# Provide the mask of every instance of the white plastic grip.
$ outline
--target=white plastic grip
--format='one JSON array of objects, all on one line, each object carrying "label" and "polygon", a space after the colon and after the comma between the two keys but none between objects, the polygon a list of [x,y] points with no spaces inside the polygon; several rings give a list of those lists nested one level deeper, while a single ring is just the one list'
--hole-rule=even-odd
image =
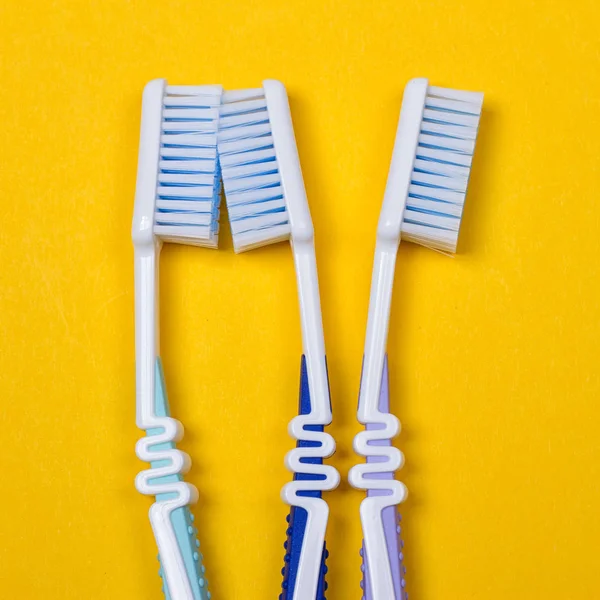
[{"label": "white plastic grip", "polygon": [[311,440],[320,445],[310,448],[295,448],[286,455],[285,464],[289,471],[325,475],[323,480],[306,480],[289,482],[282,490],[282,498],[287,504],[307,510],[307,520],[294,591],[293,600],[315,600],[321,566],[321,560],[329,512],[327,502],[320,498],[298,496],[298,492],[305,490],[333,490],[339,485],[340,477],[336,469],[329,465],[313,465],[301,462],[301,458],[309,456],[327,458],[335,452],[335,441],[329,433],[309,431],[305,427],[310,424],[329,425],[332,419],[327,372],[316,259],[314,244],[314,232],[300,165],[286,89],[281,82],[274,80],[264,80],[263,85],[273,139],[291,230],[291,242],[295,265],[299,299],[303,346],[307,367],[307,372],[311,403],[310,414],[295,417],[289,424],[289,433],[295,440]]},{"label": "white plastic grip", "polygon": [[183,428],[180,422],[170,417],[157,417],[155,404],[156,388],[156,363],[159,352],[158,317],[158,264],[161,242],[154,234],[154,216],[158,175],[163,98],[166,84],[165,80],[157,79],[147,84],[143,92],[141,129],[132,235],[134,245],[136,381],[136,419],[139,429],[147,430],[153,428],[162,429],[161,433],[144,437],[136,443],[136,454],[144,462],[163,461],[165,466],[143,470],[136,478],[136,487],[140,493],[151,496],[168,493],[174,495],[171,499],[155,503],[150,507],[149,516],[161,559],[166,584],[172,600],[195,600],[171,520],[172,511],[197,501],[198,492],[193,485],[184,482],[156,483],[161,477],[186,472],[189,468],[190,458],[174,447],[156,451],[155,446],[180,440],[183,435]]},{"label": "white plastic grip", "polygon": [[370,444],[374,440],[391,439],[399,433],[400,423],[394,415],[378,410],[387,343],[396,258],[401,237],[402,226],[416,154],[428,87],[427,79],[414,79],[408,83],[405,89],[383,203],[378,224],[368,315],[362,379],[359,397],[358,420],[365,425],[378,424],[379,428],[360,432],[354,438],[354,450],[361,456],[378,456],[387,459],[384,463],[367,463],[354,466],[349,473],[350,484],[359,489],[390,489],[391,494],[383,496],[369,496],[362,501],[360,509],[365,551],[373,599],[394,599],[394,589],[390,561],[395,558],[388,555],[382,517],[383,509],[403,501],[406,495],[406,487],[398,481],[379,482],[367,477],[385,466],[386,471],[394,471],[402,465],[403,457],[400,451],[392,447],[380,447]]},{"label": "white plastic grip", "polygon": [[381,413],[377,410],[388,335],[390,313],[396,257],[400,240],[401,229],[415,157],[419,134],[428,86],[427,79],[414,79],[406,85],[395,141],[391,164],[379,219],[366,334],[362,383],[359,397],[358,420],[363,424],[380,422]]},{"label": "white plastic grip", "polygon": [[319,490],[329,491],[338,487],[340,478],[339,474],[334,467],[327,465],[317,465],[301,462],[301,458],[309,456],[330,457],[335,450],[335,442],[329,434],[303,431],[302,439],[320,442],[322,447],[294,449],[286,455],[286,466],[290,471],[321,475],[325,475],[325,480],[295,480],[285,485],[282,491],[282,499],[289,505],[305,509],[307,513],[307,519],[297,573],[294,591],[293,600],[315,600],[316,596],[321,566],[321,562],[329,513],[329,508],[327,502],[321,498],[299,496],[298,492],[315,490],[317,485]]},{"label": "white plastic grip", "polygon": [[282,185],[291,227],[291,241],[295,264],[297,280],[303,341],[303,351],[306,357],[311,401],[311,414],[301,418],[304,423],[328,425],[332,420],[325,357],[325,351],[314,241],[314,232],[301,170],[286,89],[282,83],[276,80],[265,80],[263,84],[277,161],[282,181]]},{"label": "white plastic grip", "polygon": [[353,466],[349,473],[349,482],[355,488],[363,490],[382,490],[389,491],[388,495],[368,496],[361,501],[360,512],[364,541],[365,557],[370,585],[374,599],[385,598],[395,599],[391,565],[389,560],[396,560],[396,556],[390,556],[387,547],[383,523],[382,510],[403,502],[407,494],[406,487],[400,481],[388,479],[375,479],[374,474],[385,472],[393,472],[402,467],[404,460],[403,452],[392,446],[378,446],[371,442],[394,438],[399,432],[400,427],[398,419],[394,415],[382,412],[379,421],[384,428],[360,431],[354,439],[354,448],[357,454],[367,457],[378,457],[378,462],[367,462]]},{"label": "white plastic grip", "polygon": [[[303,344],[303,352],[306,357],[309,386],[311,397],[311,412],[305,416],[300,416],[296,418],[299,423],[306,424],[318,424],[327,425],[331,423],[332,418],[324,343],[317,270],[314,246],[312,241],[292,242],[292,247],[295,263]],[[294,420],[290,425],[290,433],[293,434]]]},{"label": "white plastic grip", "polygon": [[262,82],[269,116],[276,155],[283,186],[285,199],[292,231],[292,239],[297,242],[306,241],[312,242],[314,234],[297,148],[287,93],[285,86],[278,80],[269,79]]},{"label": "white plastic grip", "polygon": [[132,232],[132,238],[135,246],[140,248],[144,247],[149,248],[154,244],[154,236],[153,232],[159,158],[163,98],[167,82],[163,79],[157,79],[148,83],[145,87],[142,99],[142,113],[137,175]]},{"label": "white plastic grip", "polygon": [[401,226],[413,168],[428,87],[428,79],[412,79],[405,87],[401,109],[382,207],[379,220],[377,235],[378,240],[388,240],[398,245],[400,241]]},{"label": "white plastic grip", "polygon": [[159,351],[158,328],[157,324],[158,312],[158,259],[160,244],[153,232],[160,145],[162,107],[166,80],[158,79],[148,83],[144,89],[142,103],[142,114],[132,235],[134,246],[135,294],[136,399],[136,416],[137,424],[140,429],[147,429],[153,426],[155,391],[155,364]]},{"label": "white plastic grip", "polygon": [[[149,511],[149,517],[158,548],[167,589],[172,600],[195,600],[184,562],[171,519],[173,511],[184,506],[195,503],[198,498],[197,489],[192,485],[183,481],[161,481],[166,477],[189,471],[191,461],[188,455],[175,448],[165,447],[171,442],[178,441],[183,436],[183,428],[177,420],[167,417],[155,419],[157,426],[163,429],[162,433],[141,438],[136,445],[136,452],[139,459],[146,462],[157,461],[164,462],[163,466],[148,469],[139,473],[136,479],[136,487],[140,493],[150,496],[169,494],[172,498],[153,503]],[[155,449],[162,446],[161,450]]]},{"label": "white plastic grip", "polygon": [[158,313],[158,266],[159,250],[153,246],[149,248],[139,248],[135,246],[134,251],[135,302],[135,336],[136,358],[136,421],[138,428],[146,430],[153,426],[154,409],[155,377],[155,366],[158,353],[158,329],[157,325]]},{"label": "white plastic grip", "polygon": [[364,361],[362,383],[360,391],[357,418],[363,424],[381,422],[382,414],[378,408],[378,404],[384,360],[387,343],[397,249],[397,245],[386,241],[381,241],[377,239],[372,278],[364,355]]}]

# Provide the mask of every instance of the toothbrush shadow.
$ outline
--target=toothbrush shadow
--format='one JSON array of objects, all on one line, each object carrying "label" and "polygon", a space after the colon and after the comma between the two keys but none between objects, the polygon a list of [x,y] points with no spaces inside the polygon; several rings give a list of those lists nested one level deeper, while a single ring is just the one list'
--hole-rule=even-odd
[{"label": "toothbrush shadow", "polygon": [[400,289],[394,290],[388,341],[391,412],[399,416],[402,424],[401,435],[392,443],[402,451],[405,457],[405,465],[395,476],[406,485],[409,491],[408,499],[397,508],[402,517],[402,539],[404,543],[404,565],[407,571],[406,576],[407,590],[409,597],[421,598],[424,593],[420,573],[426,572],[422,567],[423,561],[419,553],[418,533],[416,525],[420,517],[419,513],[426,510],[426,499],[420,493],[419,483],[422,479],[422,471],[418,462],[419,432],[402,418],[408,395],[404,393],[404,372],[402,367],[406,362],[403,357],[409,352],[401,324],[404,316],[414,312],[413,299],[414,275],[419,267],[415,264],[413,269],[411,262],[420,263],[420,253],[429,251],[409,244],[402,244],[398,256],[397,271],[402,273],[396,284]]},{"label": "toothbrush shadow", "polygon": [[[401,434],[395,444],[405,453],[406,463],[397,476],[407,485],[409,492],[408,501],[398,508],[403,516],[402,536],[405,543],[405,565],[407,569],[407,590],[412,597],[423,597],[423,561],[419,551],[417,522],[427,510],[427,500],[419,494],[419,484],[423,474],[418,462],[419,433],[404,422]],[[483,108],[464,214],[459,241],[459,253],[475,253],[483,247],[483,226],[490,206],[484,201],[487,196],[486,190],[489,186],[487,178],[489,173],[483,168],[484,163],[491,164],[492,142],[495,138],[496,116],[492,109]],[[400,322],[404,316],[414,312],[412,304],[414,283],[411,274],[416,273],[417,265],[412,268],[412,263],[419,261],[419,255],[427,250],[404,243],[399,252],[397,270],[403,272],[398,291],[394,290],[388,344],[390,352],[390,396],[392,400],[392,411],[402,419],[403,410],[398,400],[407,397],[403,392],[403,379],[402,366],[406,362],[402,359],[410,350],[404,346],[403,328],[396,326],[396,318]]]},{"label": "toothbrush shadow", "polygon": [[[327,581],[332,598],[337,597],[335,591],[345,587],[349,557],[348,552],[348,533],[358,518],[358,503],[351,512],[341,510],[348,506],[346,499],[350,494],[358,500],[361,492],[355,491],[347,482],[347,470],[342,467],[355,460],[355,456],[344,442],[348,437],[348,429],[354,429],[359,379],[348,379],[344,365],[335,349],[340,346],[340,335],[348,326],[339,307],[339,263],[344,258],[339,255],[340,244],[336,236],[339,229],[340,216],[333,196],[326,155],[321,153],[324,147],[319,141],[318,115],[314,106],[291,90],[290,101],[301,164],[315,230],[315,244],[317,259],[329,382],[333,421],[325,430],[336,438],[337,446],[335,456],[325,460],[326,464],[333,465],[340,471],[341,479],[339,486],[334,492],[324,494],[324,498],[330,505],[329,523],[327,529],[327,547],[330,552],[327,562]],[[352,294],[344,300],[355,305],[354,315],[360,298]],[[360,572],[356,570],[356,596],[359,592]],[[360,357],[358,355],[353,373],[360,373]],[[358,558],[358,545],[354,545],[356,552]]]},{"label": "toothbrush shadow", "polygon": [[401,436],[394,442],[394,446],[398,447],[406,457],[406,463],[396,476],[407,486],[409,493],[407,500],[397,508],[402,518],[402,530],[401,537],[403,545],[403,564],[406,569],[406,588],[410,597],[422,598],[424,594],[420,574],[425,571],[419,567],[424,563],[419,555],[418,533],[416,527],[416,523],[419,517],[418,513],[423,507],[424,503],[416,482],[423,479],[418,477],[419,469],[415,452],[410,449],[416,445],[414,429],[403,426]]},{"label": "toothbrush shadow", "polygon": [[[121,331],[119,343],[114,345],[113,366],[119,365],[119,374],[123,373],[128,383],[123,388],[123,395],[110,405],[116,412],[115,420],[118,424],[115,439],[126,441],[115,446],[119,448],[118,463],[124,467],[119,472],[119,486],[117,492],[117,500],[130,508],[131,514],[124,527],[123,535],[134,541],[135,549],[133,558],[135,585],[142,597],[151,598],[160,590],[160,579],[156,573],[158,566],[155,542],[147,515],[152,500],[139,494],[133,485],[134,477],[148,466],[135,457],[134,445],[143,434],[135,425],[135,404],[131,401],[135,396],[135,363],[133,345],[128,340],[134,340],[133,311],[134,284],[133,267],[133,248],[130,241],[131,213],[132,205],[123,201],[124,189],[131,199],[134,194],[137,157],[135,152],[128,149],[136,148],[139,140],[139,130],[133,124],[139,121],[140,107],[138,97],[126,97],[115,112],[120,115],[120,129],[123,137],[117,140],[121,149],[110,148],[114,160],[111,168],[107,170],[112,178],[112,196],[106,199],[108,206],[116,207],[115,219],[106,222],[108,226],[103,230],[104,250],[109,262],[114,266],[112,275],[116,277],[123,296],[118,302],[118,321]],[[116,268],[123,262],[123,255],[131,258],[128,269]]]},{"label": "toothbrush shadow", "polygon": [[489,183],[488,179],[495,152],[493,141],[497,139],[497,114],[493,108],[488,108],[484,105],[482,112],[465,205],[458,245],[458,254],[474,254],[481,252],[486,234],[484,224],[490,222],[489,209],[490,205],[486,200],[489,196]]}]

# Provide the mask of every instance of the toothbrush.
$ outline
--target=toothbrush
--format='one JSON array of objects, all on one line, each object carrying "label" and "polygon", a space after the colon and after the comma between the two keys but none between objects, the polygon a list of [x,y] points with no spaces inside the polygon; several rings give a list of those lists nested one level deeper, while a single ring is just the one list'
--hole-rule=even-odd
[{"label": "toothbrush", "polygon": [[297,440],[297,447],[286,455],[285,463],[295,478],[282,489],[282,498],[290,507],[281,600],[322,600],[327,585],[325,581],[327,551],[325,547],[325,535],[329,511],[327,503],[322,499],[322,492],[334,489],[339,484],[339,473],[331,466],[323,465],[323,460],[335,452],[335,440],[323,430],[332,420],[312,225],[295,140],[286,90],[282,83],[274,80],[265,80],[262,88],[225,92],[220,116],[218,150],[235,251],[240,252],[284,240],[290,240],[295,264],[299,297],[303,347],[301,366],[301,383],[300,414],[290,422],[289,434]]},{"label": "toothbrush", "polygon": [[390,443],[400,430],[399,420],[389,412],[388,378],[386,349],[396,256],[401,239],[414,242],[444,253],[455,253],[484,94],[430,86],[426,79],[414,79],[406,86],[396,137],[394,149],[378,226],[357,419],[366,427],[354,438],[354,450],[368,461],[353,467],[348,475],[352,487],[368,491],[361,504],[360,511],[364,540],[362,551],[364,577],[362,583],[364,600],[406,600],[402,547],[396,505],[402,502],[407,494],[405,486],[393,478],[393,472],[402,467],[403,454]]},{"label": "toothbrush", "polygon": [[156,497],[149,516],[159,553],[165,600],[210,600],[192,514],[188,506],[198,500],[198,490],[181,478],[190,468],[190,457],[176,448],[175,443],[183,437],[183,428],[180,422],[170,417],[159,353],[158,318],[158,268],[161,245],[165,241],[216,248],[218,241],[218,225],[220,180],[216,147],[219,108],[222,92],[221,86],[168,86],[165,80],[157,79],[147,84],[143,94],[140,145],[132,235],[134,245],[135,261],[136,382],[137,426],[147,433],[135,446],[138,457],[152,466],[136,477],[136,487],[140,493]]}]

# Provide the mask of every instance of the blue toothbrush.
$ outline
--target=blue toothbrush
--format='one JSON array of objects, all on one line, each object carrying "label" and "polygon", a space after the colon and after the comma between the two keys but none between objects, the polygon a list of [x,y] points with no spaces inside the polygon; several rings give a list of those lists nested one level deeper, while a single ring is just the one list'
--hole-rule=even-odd
[{"label": "blue toothbrush", "polygon": [[282,489],[282,498],[291,508],[288,526],[287,559],[284,569],[283,596],[288,600],[320,600],[325,590],[324,574],[325,538],[329,509],[321,495],[323,491],[334,489],[339,484],[339,474],[332,466],[322,464],[335,450],[335,441],[324,429],[332,420],[312,224],[297,151],[286,90],[279,81],[265,80],[262,88],[225,92],[220,114],[218,150],[235,251],[239,252],[289,239],[293,252],[299,295],[303,346],[302,389],[300,413],[289,425],[290,434],[297,440],[297,447],[286,455],[286,465],[295,478]]}]

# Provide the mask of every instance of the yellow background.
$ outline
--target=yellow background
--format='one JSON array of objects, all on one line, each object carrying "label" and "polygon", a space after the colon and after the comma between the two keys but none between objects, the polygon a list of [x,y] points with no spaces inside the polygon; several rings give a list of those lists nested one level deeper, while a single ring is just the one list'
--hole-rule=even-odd
[{"label": "yellow background", "polygon": [[[129,238],[137,158],[141,91],[147,80],[163,76],[173,83],[222,83],[228,88],[255,87],[266,77],[281,78],[287,85],[315,228],[335,422],[331,429],[340,447],[333,461],[345,478],[355,458],[351,452],[375,231],[404,83],[422,75],[437,85],[487,92],[458,257],[454,260],[417,247],[400,248],[389,345],[393,406],[405,425],[399,444],[408,462],[401,475],[412,493],[404,509],[409,592],[414,600],[600,599],[599,307],[600,14],[595,0],[484,1],[480,0],[279,1],[3,0],[0,16],[0,199],[0,372],[1,406],[0,596],[22,600],[160,600],[155,547],[147,519],[148,500],[135,492],[133,478],[142,465],[135,457],[132,246]],[[296,408],[301,346],[292,258],[285,243],[235,257],[225,219],[221,251],[166,246],[162,261],[162,353],[173,411],[188,429],[182,446],[194,459],[189,478],[202,492],[196,511],[214,599],[262,600],[279,595],[286,511],[278,492],[289,477],[281,462],[291,443],[285,429]],[[359,599],[359,494],[345,483],[331,495],[329,600]]]}]

